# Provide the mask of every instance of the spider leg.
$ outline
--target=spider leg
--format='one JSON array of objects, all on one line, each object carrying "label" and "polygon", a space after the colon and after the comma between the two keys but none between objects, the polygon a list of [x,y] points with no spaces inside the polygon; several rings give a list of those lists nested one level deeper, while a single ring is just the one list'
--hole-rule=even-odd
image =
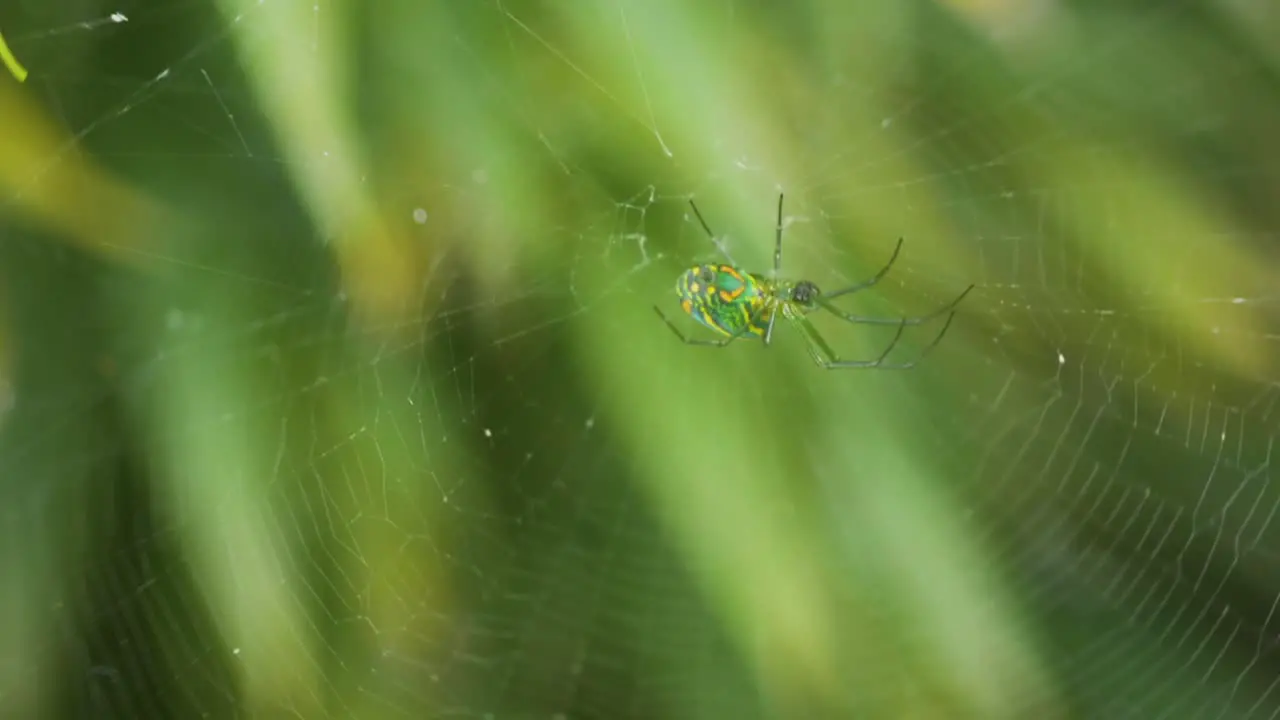
[{"label": "spider leg", "polygon": [[774,259],[774,279],[781,278],[782,268],[782,248],[783,226],[783,217],[782,213],[784,196],[781,192],[778,199]]},{"label": "spider leg", "polygon": [[876,285],[888,272],[894,264],[899,255],[904,240],[900,237],[889,260],[876,275],[871,278],[847,287],[831,292],[823,293],[824,297],[831,298],[860,291]]},{"label": "spider leg", "polygon": [[866,361],[842,361],[834,358],[829,362],[821,364],[827,369],[872,368],[891,370],[902,370],[914,368],[934,347],[938,345],[950,326],[956,314],[954,310],[948,317],[941,330],[928,345],[927,345],[911,360],[899,363],[885,363],[884,361],[897,344],[903,334],[907,323],[900,321],[897,333],[893,340],[876,360]]},{"label": "spider leg", "polygon": [[696,218],[710,239],[714,242],[715,240],[715,235],[706,222],[692,199],[690,199],[689,203],[694,213]]},{"label": "spider leg", "polygon": [[[764,345],[767,347],[771,346],[773,332],[779,312],[776,308],[775,310],[770,316],[770,317],[763,340]],[[754,323],[754,317],[752,322]]]},{"label": "spider leg", "polygon": [[850,323],[879,325],[895,325],[902,321],[907,325],[917,325],[925,323],[953,310],[967,295],[976,286],[970,285],[952,301],[941,307],[925,315],[903,318],[886,318],[858,315],[845,312],[829,302],[829,295],[819,296],[816,301],[823,309]]},{"label": "spider leg", "polygon": [[690,198],[689,203],[699,223],[713,244],[722,255],[728,260],[730,265],[738,265],[732,257],[721,242],[718,242],[715,235],[701,214],[693,200]]}]

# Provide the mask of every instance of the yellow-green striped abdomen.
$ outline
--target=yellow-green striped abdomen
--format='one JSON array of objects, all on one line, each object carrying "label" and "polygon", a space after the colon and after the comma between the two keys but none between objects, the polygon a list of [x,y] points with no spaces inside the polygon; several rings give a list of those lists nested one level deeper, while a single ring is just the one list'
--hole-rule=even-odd
[{"label": "yellow-green striped abdomen", "polygon": [[745,326],[751,325],[745,333],[763,337],[771,312],[772,295],[769,281],[758,275],[743,272],[732,266],[720,264],[694,266],[681,275],[676,284],[676,291],[680,298],[682,309],[700,324],[725,336],[738,335]]}]

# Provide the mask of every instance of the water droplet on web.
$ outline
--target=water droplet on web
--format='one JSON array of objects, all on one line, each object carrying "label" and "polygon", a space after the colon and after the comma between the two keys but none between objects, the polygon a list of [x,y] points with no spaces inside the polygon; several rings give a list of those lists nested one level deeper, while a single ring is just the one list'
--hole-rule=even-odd
[{"label": "water droplet on web", "polygon": [[425,224],[428,218],[428,214],[426,210],[422,208],[415,208],[413,212],[413,219],[416,224]]},{"label": "water droplet on web", "polygon": [[115,23],[121,23],[129,21],[127,17],[124,13],[118,12],[113,12],[109,17],[110,20]]}]

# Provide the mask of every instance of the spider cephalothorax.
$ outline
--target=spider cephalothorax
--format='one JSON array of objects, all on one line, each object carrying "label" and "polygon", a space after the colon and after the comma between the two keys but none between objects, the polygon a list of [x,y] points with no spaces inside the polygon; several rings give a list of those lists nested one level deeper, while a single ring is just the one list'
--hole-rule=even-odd
[{"label": "spider cephalothorax", "polygon": [[791,290],[791,300],[795,303],[807,307],[815,306],[817,298],[821,296],[821,291],[815,283],[806,280],[802,280],[794,284]]}]

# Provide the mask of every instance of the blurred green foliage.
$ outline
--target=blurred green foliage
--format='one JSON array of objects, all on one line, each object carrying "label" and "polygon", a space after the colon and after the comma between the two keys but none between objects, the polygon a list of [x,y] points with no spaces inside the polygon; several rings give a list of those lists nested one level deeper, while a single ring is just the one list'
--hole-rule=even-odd
[{"label": "blurred green foliage", "polygon": [[[493,2],[225,0],[92,8],[93,3],[19,3],[0,22],[31,75],[24,85],[0,82],[3,322],[0,347],[0,534],[0,706],[12,717],[1099,718],[1273,715],[1273,602],[1280,594],[1268,477],[1276,380],[1272,315],[1279,19],[1262,4],[1034,2]],[[903,236],[903,256],[883,285],[850,301],[862,313],[919,313],[977,282],[947,338],[917,371],[819,371],[786,327],[768,352],[746,341],[719,351],[680,345],[652,312],[654,301],[675,312],[674,276],[717,251],[685,210],[692,195],[744,268],[769,267],[777,191],[788,192],[787,273],[833,286],[873,274]],[[873,357],[893,333],[817,320],[847,358]],[[907,354],[933,337],[927,327],[902,341]]]}]

